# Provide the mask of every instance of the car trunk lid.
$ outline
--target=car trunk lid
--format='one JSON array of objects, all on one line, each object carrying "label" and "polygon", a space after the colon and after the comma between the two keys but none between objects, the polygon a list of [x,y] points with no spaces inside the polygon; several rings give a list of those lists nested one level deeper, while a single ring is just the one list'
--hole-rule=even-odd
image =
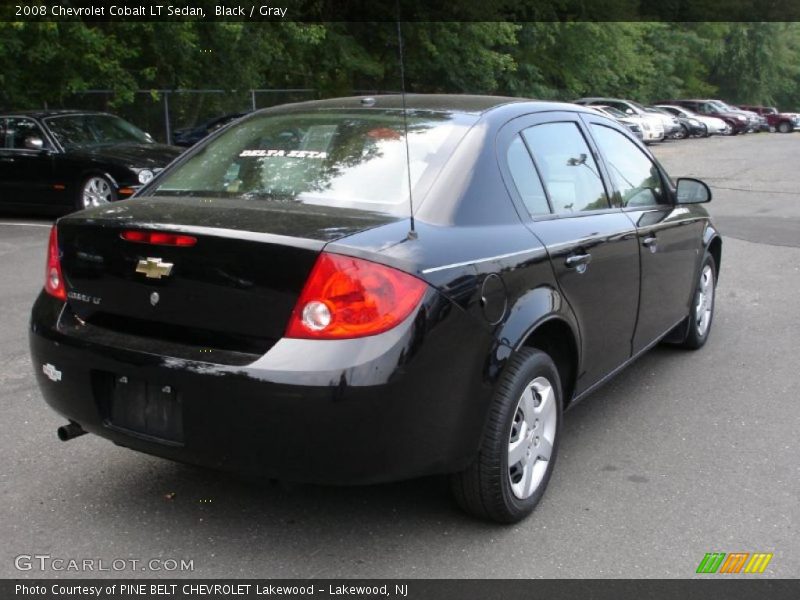
[{"label": "car trunk lid", "polygon": [[[211,200],[149,198],[118,203],[78,213],[58,221],[58,238],[70,309],[80,319],[96,327],[167,342],[261,354],[282,336],[292,310],[320,251],[330,241],[395,219],[390,216],[305,207],[301,210],[258,203],[227,203],[223,210]],[[157,231],[189,235],[197,241],[191,246],[162,245],[129,241],[121,236],[126,231]]]}]

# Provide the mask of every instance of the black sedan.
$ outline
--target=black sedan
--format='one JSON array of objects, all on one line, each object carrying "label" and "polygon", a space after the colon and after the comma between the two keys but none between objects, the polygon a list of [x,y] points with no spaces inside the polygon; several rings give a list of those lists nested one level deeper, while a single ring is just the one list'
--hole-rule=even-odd
[{"label": "black sedan", "polygon": [[61,214],[130,197],[182,151],[177,148],[155,143],[150,136],[119,117],[105,113],[58,110],[0,114],[0,208],[18,211]]},{"label": "black sedan", "polygon": [[269,478],[337,484],[369,483],[448,473],[457,502],[472,514],[501,522],[515,522],[529,513],[544,493],[558,451],[563,413],[661,340],[696,349],[705,344],[711,328],[722,241],[701,204],[711,199],[707,185],[692,179],[671,180],[651,154],[625,127],[587,108],[490,96],[409,96],[404,103],[396,96],[317,101],[259,111],[212,136],[159,175],[132,200],[79,212],[60,219],[51,231],[45,286],[32,310],[30,345],[37,379],[46,402],[70,421],[58,431],[63,441],[90,432],[141,452],[216,468],[257,472]]},{"label": "black sedan", "polygon": [[238,112],[215,117],[192,127],[175,130],[172,135],[172,143],[179,146],[188,147],[193,145],[212,133],[231,122],[247,114],[247,112]]}]

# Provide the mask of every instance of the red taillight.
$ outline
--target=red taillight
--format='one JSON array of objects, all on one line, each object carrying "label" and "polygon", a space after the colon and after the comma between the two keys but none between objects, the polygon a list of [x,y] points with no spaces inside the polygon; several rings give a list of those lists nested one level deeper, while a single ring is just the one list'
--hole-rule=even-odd
[{"label": "red taillight", "polygon": [[153,231],[131,230],[125,230],[120,235],[125,241],[158,245],[163,245],[187,247],[194,246],[198,240],[195,237],[186,235]]},{"label": "red taillight", "polygon": [[66,292],[60,262],[59,250],[57,236],[57,229],[55,224],[51,229],[48,246],[48,251],[46,269],[46,276],[44,288],[47,293],[61,300],[66,300]]},{"label": "red taillight", "polygon": [[396,269],[353,257],[324,253],[318,257],[293,311],[285,335],[291,338],[324,339],[338,339],[371,336],[388,330],[399,324],[419,305],[427,286],[424,282]]}]

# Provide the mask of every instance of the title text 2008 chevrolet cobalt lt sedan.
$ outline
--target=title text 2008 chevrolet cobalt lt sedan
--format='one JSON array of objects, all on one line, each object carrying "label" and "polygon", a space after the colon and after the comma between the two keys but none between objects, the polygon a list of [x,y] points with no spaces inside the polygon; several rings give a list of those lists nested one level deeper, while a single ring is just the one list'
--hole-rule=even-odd
[{"label": "title text 2008 chevrolet cobalt lt sedan", "polygon": [[474,96],[407,96],[405,117],[399,96],[318,101],[263,110],[219,131],[160,174],[134,199],[82,211],[59,220],[51,233],[44,289],[33,307],[30,342],[39,385],[47,402],[71,422],[58,431],[63,440],[88,431],[142,452],[223,469],[255,471],[272,478],[321,483],[371,483],[448,472],[458,504],[476,516],[511,523],[526,516],[542,497],[555,462],[564,411],[660,340],[698,349],[706,341],[711,325],[722,242],[701,204],[711,198],[707,186],[693,179],[672,181],[641,143],[614,121],[579,106]]}]

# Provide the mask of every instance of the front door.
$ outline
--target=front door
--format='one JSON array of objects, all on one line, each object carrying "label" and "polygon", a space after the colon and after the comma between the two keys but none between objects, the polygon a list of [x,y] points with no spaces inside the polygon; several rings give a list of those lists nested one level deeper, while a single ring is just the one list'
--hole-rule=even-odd
[{"label": "front door", "polygon": [[641,277],[639,314],[631,351],[636,353],[654,342],[687,316],[694,290],[695,275],[701,258],[703,218],[693,215],[690,208],[675,205],[664,175],[657,165],[638,144],[622,133],[597,120],[587,118],[594,138],[607,166],[611,180],[624,212],[636,226],[641,260]]},{"label": "front door", "polygon": [[[0,153],[0,202],[20,208],[29,207],[34,209],[49,205],[56,204],[59,190],[55,189],[53,178],[53,160],[52,147],[39,126],[34,120],[26,117],[1,117],[3,136],[3,142]],[[37,138],[43,141],[42,149],[31,148],[27,142],[33,138]]]}]

